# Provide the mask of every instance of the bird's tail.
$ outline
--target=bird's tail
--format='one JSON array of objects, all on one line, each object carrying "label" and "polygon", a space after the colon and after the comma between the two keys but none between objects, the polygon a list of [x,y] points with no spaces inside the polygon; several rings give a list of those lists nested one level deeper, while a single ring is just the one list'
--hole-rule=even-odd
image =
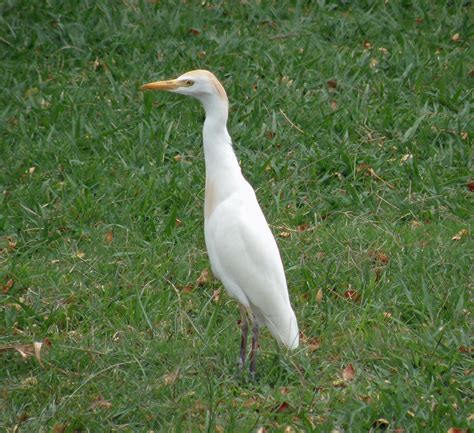
[{"label": "bird's tail", "polygon": [[278,317],[265,317],[265,323],[274,337],[276,338],[279,343],[292,350],[297,348],[299,344],[299,331],[296,317],[290,306],[289,311],[287,311]]}]

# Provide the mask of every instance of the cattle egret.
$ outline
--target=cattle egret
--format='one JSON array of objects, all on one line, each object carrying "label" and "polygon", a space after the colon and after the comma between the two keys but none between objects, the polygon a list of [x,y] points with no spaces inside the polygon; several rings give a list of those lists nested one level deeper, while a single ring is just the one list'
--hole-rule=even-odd
[{"label": "cattle egret", "polygon": [[266,325],[279,343],[290,349],[298,348],[299,336],[297,321],[290,303],[284,270],[277,245],[256,198],[255,192],[243,176],[226,127],[228,115],[228,99],[224,88],[213,74],[205,70],[195,70],[184,74],[176,79],[149,83],[142,86],[141,90],[162,90],[193,97],[199,100],[205,109],[205,119],[203,129],[203,138],[206,176],[205,185],[204,226],[206,246],[213,274],[222,282],[229,295],[237,300],[240,305],[242,334],[240,356],[240,369],[245,367],[249,317],[253,333],[250,355],[250,371],[253,376],[256,371],[256,353],[260,325]]}]

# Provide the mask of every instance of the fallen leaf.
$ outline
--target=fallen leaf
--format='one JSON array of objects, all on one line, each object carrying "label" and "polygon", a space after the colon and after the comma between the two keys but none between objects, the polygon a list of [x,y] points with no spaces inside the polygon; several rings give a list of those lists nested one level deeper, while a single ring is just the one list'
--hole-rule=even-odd
[{"label": "fallen leaf", "polygon": [[163,377],[163,381],[165,385],[171,385],[175,383],[179,375],[179,368],[171,372],[166,373]]},{"label": "fallen leaf", "polygon": [[202,58],[206,57],[206,53],[207,55],[206,51],[202,50],[198,52],[197,55],[200,59],[204,59]]},{"label": "fallen leaf", "polygon": [[189,31],[189,33],[195,36],[197,36],[201,34],[201,31],[198,29],[194,28],[190,28]]},{"label": "fallen leaf", "polygon": [[180,162],[183,159],[182,156],[183,155],[177,154],[173,156],[173,160],[176,162]]},{"label": "fallen leaf", "polygon": [[267,430],[263,427],[259,427],[256,432],[257,433],[267,433]]},{"label": "fallen leaf", "polygon": [[270,131],[266,131],[265,135],[267,139],[271,140],[275,138],[275,132],[268,130]]},{"label": "fallen leaf", "polygon": [[413,155],[411,154],[404,154],[400,160],[400,164],[404,164],[408,162],[413,160]]},{"label": "fallen leaf", "polygon": [[35,342],[32,344],[22,344],[4,345],[0,346],[0,352],[17,351],[22,357],[24,359],[34,356],[37,360],[41,366],[43,365],[41,359],[41,350],[44,342]]},{"label": "fallen leaf", "polygon": [[359,302],[360,300],[360,296],[357,291],[352,290],[348,290],[344,292],[344,298],[346,298],[348,300],[355,302]]},{"label": "fallen leaf", "polygon": [[460,35],[459,33],[455,33],[451,38],[452,41],[456,43],[460,41],[461,37],[460,39]]},{"label": "fallen leaf", "polygon": [[369,41],[365,40],[363,45],[364,49],[371,49],[373,47],[371,43]]},{"label": "fallen leaf", "polygon": [[391,318],[392,317],[392,313],[388,312],[384,312],[383,315],[384,318],[387,319]]},{"label": "fallen leaf", "polygon": [[459,347],[459,351],[462,353],[469,354],[473,352],[474,352],[474,348],[472,347],[468,347],[463,345]]},{"label": "fallen leaf", "polygon": [[355,369],[352,364],[348,364],[343,370],[342,373],[342,377],[344,381],[348,382],[354,380],[355,376]]},{"label": "fallen leaf", "polygon": [[468,234],[468,233],[467,229],[462,229],[451,238],[452,240],[457,241],[461,240],[462,238],[467,236]]},{"label": "fallen leaf", "polygon": [[301,232],[308,230],[309,226],[309,225],[304,223],[299,225],[298,224],[297,229],[300,233]]},{"label": "fallen leaf", "polygon": [[288,403],[284,401],[275,407],[273,411],[276,412],[281,413],[287,411],[289,409],[289,405]]},{"label": "fallen leaf", "polygon": [[405,433],[405,429],[401,428],[395,428],[393,431],[393,433]]},{"label": "fallen leaf", "polygon": [[383,418],[379,418],[373,422],[372,427],[374,429],[378,429],[384,431],[387,429],[390,424],[391,423],[387,420]]},{"label": "fallen leaf", "polygon": [[415,229],[421,227],[422,224],[420,222],[416,220],[412,220],[410,224],[413,229]]},{"label": "fallen leaf", "polygon": [[15,282],[11,277],[2,288],[2,292],[3,294],[7,294],[12,287],[14,286]]},{"label": "fallen leaf", "polygon": [[99,57],[96,57],[93,63],[93,70],[96,71],[100,66],[100,62],[98,58]]},{"label": "fallen leaf", "polygon": [[180,219],[176,218],[175,221],[175,227],[180,227],[178,226],[182,225],[182,221]]},{"label": "fallen leaf", "polygon": [[81,251],[78,251],[75,256],[80,259],[83,259],[85,257],[85,253]]},{"label": "fallen leaf", "polygon": [[37,167],[31,166],[33,167],[30,167],[28,171],[30,173],[28,174],[33,174],[35,172],[36,168]]},{"label": "fallen leaf", "polygon": [[308,347],[311,352],[313,352],[317,350],[321,347],[321,343],[319,339],[315,337],[316,338],[310,338],[312,339],[308,340]]},{"label": "fallen leaf", "polygon": [[469,77],[473,78],[474,76],[474,69],[471,69],[468,75],[469,75]]},{"label": "fallen leaf", "polygon": [[470,192],[474,192],[474,181],[471,181],[467,183],[467,188]]},{"label": "fallen leaf", "polygon": [[337,101],[333,100],[331,100],[330,103],[331,108],[334,110],[336,110],[338,108],[338,104]]},{"label": "fallen leaf", "polygon": [[469,431],[468,429],[464,429],[455,427],[451,427],[448,431],[447,433],[468,433]]},{"label": "fallen leaf", "polygon": [[295,429],[292,427],[288,425],[284,428],[284,433],[295,433]]},{"label": "fallen leaf", "polygon": [[52,433],[64,433],[67,427],[67,425],[63,424],[55,424],[52,429],[51,432]]},{"label": "fallen leaf", "polygon": [[109,409],[112,407],[112,403],[106,400],[104,400],[102,396],[99,396],[95,399],[94,399],[89,408],[89,409],[94,411],[98,409]]},{"label": "fallen leaf", "polygon": [[417,17],[415,21],[417,25],[418,24],[419,25],[423,23],[424,21],[422,18],[418,17]]},{"label": "fallen leaf", "polygon": [[194,289],[193,285],[191,284],[187,284],[187,285],[181,288],[181,292],[187,294],[191,293]]},{"label": "fallen leaf", "polygon": [[278,232],[278,236],[282,238],[286,238],[290,237],[291,234],[289,232],[283,231],[279,233]]},{"label": "fallen leaf", "polygon": [[38,384],[38,380],[37,377],[31,376],[24,378],[21,382],[22,385],[25,386],[34,386]]},{"label": "fallen leaf", "polygon": [[373,68],[377,66],[379,62],[378,59],[375,58],[371,58],[369,65],[370,68]]},{"label": "fallen leaf", "polygon": [[467,141],[469,137],[468,133],[465,131],[461,131],[460,135],[463,140]]},{"label": "fallen leaf", "polygon": [[317,293],[316,296],[316,301],[318,304],[322,302],[323,298],[323,292],[321,288],[320,288]]},{"label": "fallen leaf", "polygon": [[199,276],[196,281],[197,286],[201,287],[209,283],[210,277],[209,270],[210,269],[206,268],[202,270]]},{"label": "fallen leaf", "polygon": [[211,298],[216,304],[220,299],[221,291],[221,290],[222,289],[217,289],[216,291],[215,289]]},{"label": "fallen leaf", "polygon": [[338,87],[338,85],[337,80],[333,79],[329,80],[328,79],[327,84],[328,88],[333,89],[337,89]]},{"label": "fallen leaf", "polygon": [[106,243],[111,244],[114,238],[113,230],[112,232],[111,230],[106,232],[104,238]]},{"label": "fallen leaf", "polygon": [[385,55],[389,55],[387,54],[389,53],[387,49],[383,47],[379,47],[381,48],[377,49]]}]

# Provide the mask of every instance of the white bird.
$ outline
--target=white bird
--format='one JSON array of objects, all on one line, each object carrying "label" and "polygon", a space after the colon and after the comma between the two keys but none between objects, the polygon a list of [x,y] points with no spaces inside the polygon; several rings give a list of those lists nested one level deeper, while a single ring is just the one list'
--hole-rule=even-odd
[{"label": "white bird", "polygon": [[290,349],[298,348],[299,341],[299,332],[296,318],[290,302],[284,270],[277,245],[257,200],[254,190],[243,176],[227,130],[228,106],[228,98],[222,85],[211,72],[204,70],[196,70],[185,73],[176,79],[149,83],[142,86],[141,90],[163,90],[194,97],[200,101],[205,110],[205,119],[203,129],[203,138],[206,174],[204,216],[204,229],[206,246],[213,274],[222,282],[229,295],[237,300],[240,305],[242,334],[240,356],[240,369],[244,368],[246,360],[247,337],[249,325],[247,314],[252,324],[253,332],[250,356],[250,372],[254,375],[256,371],[256,353],[260,325],[266,325],[279,343]]}]

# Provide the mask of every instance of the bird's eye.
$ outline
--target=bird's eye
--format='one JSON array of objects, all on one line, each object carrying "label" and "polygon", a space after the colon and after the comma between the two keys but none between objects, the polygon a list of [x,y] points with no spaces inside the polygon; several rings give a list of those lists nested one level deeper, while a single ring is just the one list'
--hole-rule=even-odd
[{"label": "bird's eye", "polygon": [[188,85],[188,87],[193,85],[195,83],[191,80],[186,80],[185,83],[187,87]]}]

